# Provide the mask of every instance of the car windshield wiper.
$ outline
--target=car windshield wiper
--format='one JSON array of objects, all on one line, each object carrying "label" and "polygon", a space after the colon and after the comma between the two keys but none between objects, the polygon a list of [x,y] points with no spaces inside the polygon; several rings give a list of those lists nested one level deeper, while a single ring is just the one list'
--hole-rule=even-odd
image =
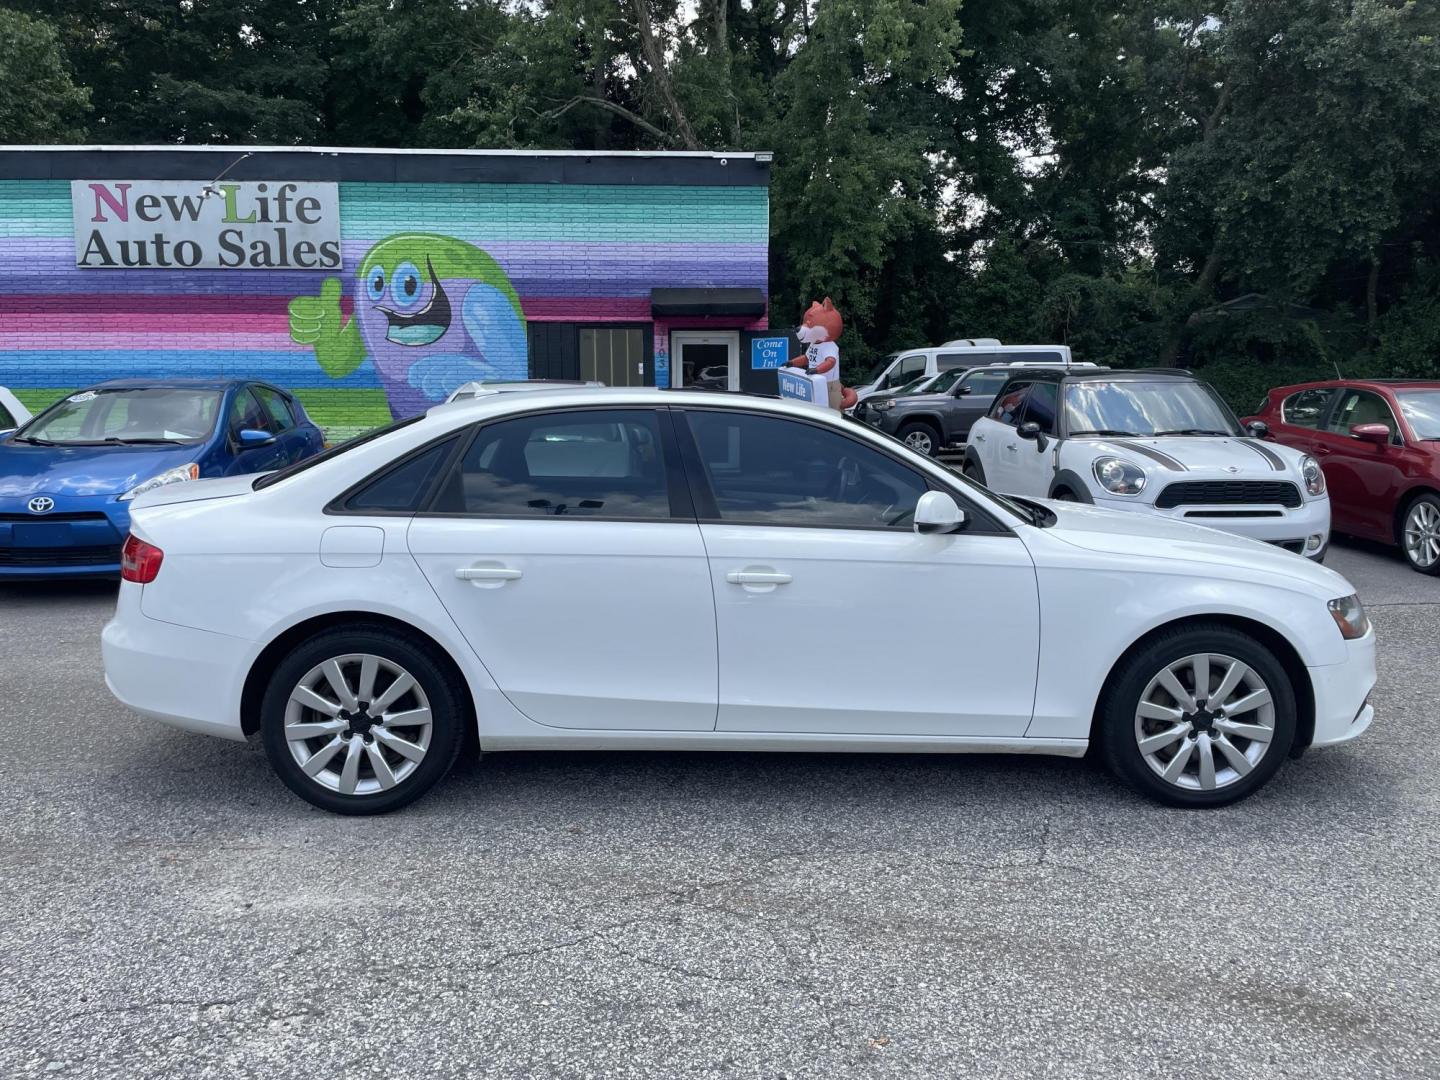
[{"label": "car windshield wiper", "polygon": [[57,442],[32,436],[17,436],[12,437],[12,441],[17,442],[22,442],[35,445],[46,446],[57,446],[62,444]]},{"label": "car windshield wiper", "polygon": [[181,445],[182,441],[177,439],[162,437],[147,437],[123,438],[116,436],[107,436],[96,444],[121,445],[139,445],[162,444]]},{"label": "car windshield wiper", "polygon": [[1189,428],[1187,429],[1179,429],[1156,432],[1156,436],[1233,436],[1233,432],[1211,429]]},{"label": "car windshield wiper", "polygon": [[1112,429],[1085,429],[1083,430],[1073,430],[1068,433],[1072,437],[1093,435],[1105,437],[1116,437],[1137,438],[1150,437],[1141,433]]}]

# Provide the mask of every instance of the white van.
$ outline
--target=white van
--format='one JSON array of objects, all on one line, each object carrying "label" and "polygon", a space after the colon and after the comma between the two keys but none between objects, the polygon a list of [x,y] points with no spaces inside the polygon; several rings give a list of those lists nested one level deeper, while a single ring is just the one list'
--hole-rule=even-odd
[{"label": "white van", "polygon": [[1071,349],[1063,345],[1006,345],[993,338],[954,339],[939,346],[902,350],[882,359],[872,371],[864,384],[854,387],[859,401],[874,393],[896,389],[918,379],[951,369],[1004,364],[1022,361],[1055,363],[1063,366],[1071,364]]}]

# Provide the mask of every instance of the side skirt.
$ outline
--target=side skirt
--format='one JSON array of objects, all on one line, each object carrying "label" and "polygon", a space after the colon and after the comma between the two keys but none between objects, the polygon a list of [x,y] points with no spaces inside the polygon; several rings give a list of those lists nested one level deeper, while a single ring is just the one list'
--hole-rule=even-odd
[{"label": "side skirt", "polygon": [[552,750],[648,750],[760,752],[795,752],[1032,754],[1072,757],[1083,757],[1089,744],[1087,739],[945,737],[798,733],[610,731],[566,731],[552,729],[541,735],[487,735],[482,731],[480,738],[482,752]]}]

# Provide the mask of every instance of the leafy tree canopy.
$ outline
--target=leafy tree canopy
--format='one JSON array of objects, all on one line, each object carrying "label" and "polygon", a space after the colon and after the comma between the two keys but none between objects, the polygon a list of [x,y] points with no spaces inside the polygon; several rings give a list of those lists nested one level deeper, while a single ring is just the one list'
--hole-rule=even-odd
[{"label": "leafy tree canopy", "polygon": [[1440,4],[1406,0],[1005,0],[417,0],[0,0],[0,135],[9,141],[238,142],[611,149],[773,149],[772,181],[772,321],[784,325],[814,296],[832,295],[848,316],[844,356],[859,367],[878,352],[962,335],[1070,343],[1081,358],[1125,364],[1185,362],[1224,372],[1333,368],[1433,373],[1439,339],[1440,176]]}]

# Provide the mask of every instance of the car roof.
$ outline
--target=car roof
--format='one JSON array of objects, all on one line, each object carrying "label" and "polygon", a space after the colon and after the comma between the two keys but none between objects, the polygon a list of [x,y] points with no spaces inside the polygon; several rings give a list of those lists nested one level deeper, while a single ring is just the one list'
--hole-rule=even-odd
[{"label": "car roof", "polygon": [[1334,389],[1350,387],[1368,388],[1377,390],[1440,389],[1440,380],[1383,378],[1379,379],[1332,379],[1311,381],[1274,388],[1274,392],[1287,393],[1296,392],[1307,389]]},{"label": "car roof", "polygon": [[466,412],[482,415],[527,411],[542,401],[546,408],[588,407],[593,408],[654,407],[658,406],[739,408],[756,407],[813,418],[819,414],[840,417],[838,412],[806,403],[740,391],[704,390],[685,388],[629,387],[549,386],[497,394],[486,394],[433,405],[426,414],[433,417],[451,417]]},{"label": "car roof", "polygon": [[94,390],[105,389],[179,388],[204,389],[223,389],[255,383],[270,385],[263,380],[235,378],[118,378],[91,385],[88,389]]}]

